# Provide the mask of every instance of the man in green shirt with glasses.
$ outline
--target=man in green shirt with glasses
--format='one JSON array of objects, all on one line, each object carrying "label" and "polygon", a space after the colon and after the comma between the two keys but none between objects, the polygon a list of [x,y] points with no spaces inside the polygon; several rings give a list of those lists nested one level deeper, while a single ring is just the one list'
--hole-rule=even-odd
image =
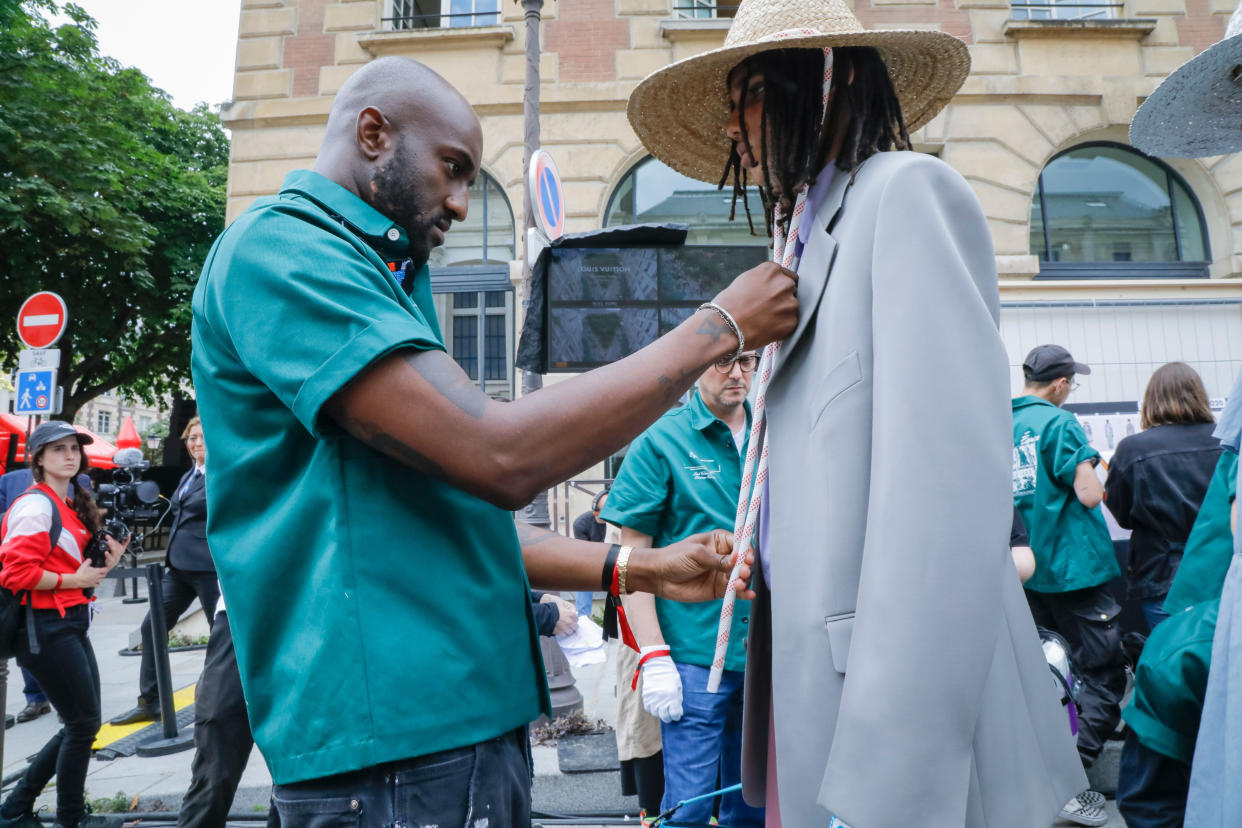
[{"label": "man in green shirt with glasses", "polygon": [[282,823],[526,825],[531,788],[525,725],[550,708],[526,580],[548,590],[633,589],[692,601],[720,596],[727,586],[731,544],[726,532],[697,536],[667,550],[617,550],[514,524],[511,511],[628,443],[685,392],[703,369],[726,355],[784,337],[797,324],[796,276],[770,263],[752,269],[672,332],[625,360],[508,403],[488,399],[446,352],[432,301],[427,256],[467,214],[469,188],[484,161],[481,127],[469,103],[444,79],[415,60],[382,57],[358,69],[336,94],[314,169],[290,172],[278,196],[257,202],[226,229],[210,251],[193,299],[193,370],[197,400],[215,464],[208,488],[209,536],[228,609],[250,722],[272,774]]},{"label": "man in green shirt with glasses", "polygon": [[1101,510],[1104,489],[1094,469],[1100,458],[1073,414],[1060,408],[1077,385],[1074,376],[1090,374],[1090,367],[1076,361],[1064,347],[1042,344],[1031,351],[1023,362],[1025,385],[1022,396],[1013,399],[1013,501],[1028,531],[1036,562],[1035,574],[1023,584],[1037,625],[1059,632],[1071,644],[1074,673],[1083,682],[1078,749],[1085,765],[1093,763],[1120,718],[1119,702],[1126,686],[1118,617],[1121,608],[1107,584],[1121,573]]},{"label": "man in green shirt with glasses", "polygon": [[[697,389],[686,405],[665,414],[630,446],[601,516],[622,528],[621,543],[659,547],[713,527],[732,525],[735,519],[751,416],[746,400],[760,356],[749,352],[738,358],[724,357],[700,376]],[[728,787],[740,781],[745,649],[750,601],[737,601],[719,694],[705,690],[716,643],[722,601],[689,603],[636,593],[625,603],[641,650],[642,700],[647,711],[661,719],[665,785],[662,810],[720,787]],[[744,828],[763,828],[764,811],[747,805],[738,792],[722,798],[719,815],[722,824]],[[691,823],[706,823],[712,815],[711,800],[683,805],[677,817]]]}]

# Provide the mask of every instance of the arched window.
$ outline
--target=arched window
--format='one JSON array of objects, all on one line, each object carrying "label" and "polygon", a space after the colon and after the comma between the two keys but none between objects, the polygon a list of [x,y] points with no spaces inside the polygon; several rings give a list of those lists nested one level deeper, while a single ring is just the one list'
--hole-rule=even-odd
[{"label": "arched window", "polygon": [[1119,277],[1151,276],[1206,277],[1210,253],[1202,210],[1185,181],[1167,165],[1123,145],[1109,142],[1095,142],[1078,146],[1052,158],[1041,174],[1031,207],[1031,251],[1041,259],[1041,276],[1074,278],[1108,276]]},{"label": "arched window", "polygon": [[504,191],[491,175],[481,171],[469,191],[469,206],[466,220],[453,225],[442,246],[434,248],[429,258],[437,316],[448,351],[470,378],[491,396],[510,399],[514,390],[515,311],[516,305],[508,263],[516,258],[514,214]]},{"label": "arched window", "polygon": [[445,238],[445,243],[431,252],[429,263],[433,269],[459,265],[506,264],[515,258],[515,220],[507,196],[495,179],[485,172],[480,172],[469,192],[469,205],[466,221],[454,224]]},{"label": "arched window", "polygon": [[653,158],[649,157],[636,164],[624,175],[610,199],[605,214],[604,226],[614,226],[641,223],[684,223],[690,226],[687,244],[767,245],[762,204],[754,188],[748,188],[747,198],[754,226],[754,236],[749,228],[742,200],[738,201],[734,220],[728,220],[732,198],[731,186],[727,184],[724,189],[686,177]]}]

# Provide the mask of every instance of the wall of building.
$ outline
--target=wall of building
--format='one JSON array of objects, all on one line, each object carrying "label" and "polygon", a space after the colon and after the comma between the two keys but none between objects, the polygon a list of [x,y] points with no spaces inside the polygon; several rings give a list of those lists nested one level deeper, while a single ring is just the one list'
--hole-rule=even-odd
[{"label": "wall of building", "polygon": [[[1103,301],[1189,308],[1212,302],[1222,333],[1212,341],[1211,393],[1223,396],[1220,379],[1242,368],[1242,351],[1226,347],[1242,330],[1239,282],[1242,270],[1242,156],[1168,161],[1193,190],[1204,211],[1211,249],[1210,279],[1166,278],[1035,280],[1041,265],[1031,250],[1031,205],[1040,171],[1058,153],[1089,140],[1127,142],[1128,123],[1138,105],[1170,71],[1222,37],[1233,0],[1124,0],[1111,20],[1041,22],[1017,20],[1007,0],[857,0],[856,14],[869,28],[931,28],[951,33],[967,42],[973,61],[972,75],[947,109],[914,136],[918,149],[936,153],[965,176],[978,195],[993,234],[1012,361],[1019,365],[1027,336],[1063,336],[1082,358],[1119,363],[1132,360],[1117,343],[1133,320],[1124,314],[1087,316],[1096,329],[1089,334],[1058,328],[1054,308]],[[484,128],[484,168],[504,189],[522,228],[524,28],[520,3],[504,0],[498,25],[453,29],[384,31],[391,0],[243,0],[234,101],[223,114],[233,136],[227,214],[232,220],[256,197],[276,192],[286,171],[312,163],[333,94],[350,74],[379,55],[398,54],[418,58],[445,76],[474,104]],[[556,157],[567,197],[567,231],[599,228],[609,197],[626,171],[646,155],[624,117],[628,95],[637,81],[659,66],[722,44],[728,20],[675,20],[671,0],[549,0],[544,8],[541,102],[542,145]],[[1151,363],[1208,353],[1189,332],[1167,337],[1167,348],[1149,355]],[[1135,380],[1097,393],[1136,399]]]}]

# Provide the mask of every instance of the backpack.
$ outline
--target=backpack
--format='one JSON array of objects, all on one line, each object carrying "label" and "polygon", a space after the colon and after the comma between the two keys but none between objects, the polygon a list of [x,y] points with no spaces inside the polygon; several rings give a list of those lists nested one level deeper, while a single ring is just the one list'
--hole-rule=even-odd
[{"label": "backpack", "polygon": [[[30,653],[37,654],[40,650],[36,633],[32,599],[28,590],[23,590],[15,593],[6,588],[0,588],[0,660],[16,656],[18,647],[18,636],[21,625],[23,610],[21,600],[24,594],[28,600],[25,606],[25,623]],[[52,507],[52,523],[49,533],[51,543],[49,554],[56,549],[63,527],[59,507],[51,496],[39,489],[30,489],[18,496],[14,501],[14,505],[23,497],[32,494],[38,494],[47,500]],[[4,563],[0,559],[0,568]]]}]

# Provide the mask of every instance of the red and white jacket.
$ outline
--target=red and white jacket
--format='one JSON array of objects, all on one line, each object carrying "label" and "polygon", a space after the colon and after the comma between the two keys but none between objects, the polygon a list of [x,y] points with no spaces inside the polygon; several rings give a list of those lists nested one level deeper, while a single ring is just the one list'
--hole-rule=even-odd
[{"label": "red and white jacket", "polygon": [[34,590],[44,570],[67,575],[77,572],[83,561],[83,552],[92,536],[69,503],[61,498],[47,485],[40,483],[33,487],[46,492],[59,507],[63,526],[56,548],[49,551],[52,520],[51,505],[46,498],[24,494],[15,500],[0,525],[0,586],[15,592],[30,590],[34,609],[57,609],[63,615],[66,608],[90,602],[92,598],[87,597],[81,589]]}]

